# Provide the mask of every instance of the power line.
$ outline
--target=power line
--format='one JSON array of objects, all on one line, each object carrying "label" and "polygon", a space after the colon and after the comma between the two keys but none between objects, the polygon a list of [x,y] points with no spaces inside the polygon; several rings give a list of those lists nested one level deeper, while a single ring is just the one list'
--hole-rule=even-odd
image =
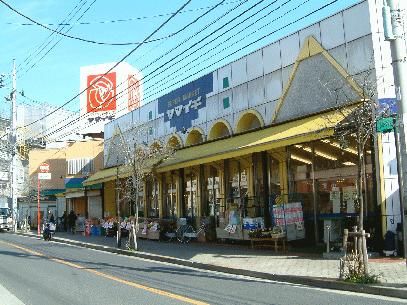
[{"label": "power line", "polygon": [[[274,30],[267,34],[262,36],[246,45],[216,61],[184,78],[177,81],[173,85],[180,83],[193,76],[200,73],[206,69],[214,65],[219,63],[233,55],[254,44],[276,33],[281,30],[293,25],[298,22],[303,20],[320,11],[326,8],[339,1],[340,0],[334,0],[330,2],[317,9],[312,11],[304,16],[297,18],[291,22],[279,28]],[[279,16],[280,19],[286,16],[286,15],[294,10],[299,8],[303,3],[287,12],[283,15]],[[47,133],[47,137],[59,131],[69,124],[67,124],[48,134]],[[163,88],[160,92],[164,90]],[[304,1],[306,2],[310,0]],[[74,121],[70,122],[71,123]]]},{"label": "power line", "polygon": [[[144,43],[148,43],[165,39],[167,39],[178,34],[195,23],[206,15],[208,14],[219,6],[224,4],[226,0],[224,0],[215,5],[210,7],[210,9],[208,10],[203,14],[199,16],[192,21],[175,32],[163,37],[152,40],[147,41]],[[40,60],[41,61],[58,43],[62,40],[62,38],[56,42],[39,60],[25,71],[26,72],[27,72],[36,66]],[[90,7],[89,8],[76,20],[80,20]],[[68,30],[67,32],[73,28],[73,26],[71,26]],[[92,6],[95,1],[96,3],[96,0],[94,0],[90,6]],[[240,0],[237,2],[245,1],[249,1],[247,0]]]},{"label": "power line", "polygon": [[[194,47],[201,43],[206,39],[226,26],[231,24],[230,22],[235,20],[251,10],[264,1],[265,0],[261,0],[256,3],[250,7],[215,30],[191,46],[187,48],[189,50]],[[147,77],[147,82],[154,78],[155,75],[151,76],[151,75],[167,65],[182,54],[183,56],[184,52],[182,52],[175,56],[163,64],[160,64],[160,66],[150,73],[148,79]],[[162,58],[169,53],[191,38],[201,31],[197,32],[172,49],[163,55],[157,58],[141,69],[141,71],[148,67],[153,63]],[[278,1],[279,0],[275,0],[243,20],[233,27],[235,27],[245,22],[262,11]],[[191,53],[185,56],[170,66],[159,73],[165,72],[193,54],[199,51],[199,48]],[[263,19],[273,12],[279,9],[285,5],[292,0],[289,0],[284,3],[278,7],[274,9],[266,15],[258,19],[250,25],[250,26]],[[225,32],[211,40],[207,45],[211,43],[221,37],[229,31],[225,31]],[[162,78],[160,81],[156,82],[147,88],[150,88],[154,86],[167,78]],[[184,68],[199,58],[196,58],[192,61],[183,66]],[[117,93],[114,97],[120,96],[123,91]],[[225,14],[220,17],[221,18],[225,16]],[[121,82],[116,88],[122,84]],[[311,0],[304,1],[307,2]],[[151,96],[150,94],[147,98]],[[144,77],[141,79],[144,80]],[[233,37],[237,35],[235,34]],[[178,77],[179,75],[175,76]]]},{"label": "power line", "polygon": [[[107,103],[113,98],[115,98],[120,97],[121,93],[123,93],[124,89],[123,91],[117,93],[117,94],[106,101],[104,102]],[[272,12],[277,10],[284,6],[286,4],[292,0],[288,0],[290,1],[287,1],[283,4],[276,8],[272,10]],[[249,18],[257,14],[263,10],[263,9],[268,7],[271,5],[269,4],[261,10],[257,11],[256,13],[251,15]],[[85,117],[89,114],[84,114],[77,119],[80,119]],[[250,25],[253,25],[257,21],[267,16],[267,15],[263,17],[258,19]],[[250,10],[252,8],[256,6],[257,5],[255,5],[250,8],[246,10],[246,12]],[[239,23],[240,24],[245,21],[249,19],[247,17],[246,19]],[[242,15],[241,13],[239,16],[233,18],[232,20],[234,20],[238,17]],[[58,131],[64,127],[65,125],[58,129]],[[257,4],[261,3],[263,1],[259,1]],[[212,42],[217,39],[214,39],[210,42]],[[100,105],[98,108],[103,106],[104,105]],[[122,84],[122,83],[117,86],[116,87],[116,88]],[[308,0],[304,2],[307,2],[311,0]],[[230,20],[229,22],[226,24],[230,24]],[[219,28],[226,26],[224,25]],[[213,32],[209,35],[207,36],[210,36]],[[165,65],[166,64],[162,65],[161,66],[161,67]],[[203,40],[202,38],[201,43]],[[269,15],[271,13],[270,11]]]},{"label": "power line", "polygon": [[[212,8],[200,16],[195,19],[194,21],[189,23],[189,25],[201,18],[217,7],[221,4],[225,2],[225,0],[219,2],[219,4],[215,6],[211,7]],[[89,87],[86,88],[78,94],[68,101],[58,108],[61,108],[65,106],[79,96],[85,92]],[[100,79],[116,67],[126,58],[129,56],[130,56],[131,53],[129,53],[119,62],[114,65],[110,70],[103,75],[98,78],[98,80]],[[119,85],[123,84],[123,82],[117,86],[116,85],[116,89]],[[138,48],[140,46],[137,46],[134,50]],[[181,29],[185,29],[186,28],[185,26]],[[104,105],[100,105],[101,108]],[[245,0],[246,2],[249,0]],[[51,112],[49,115],[52,114]],[[45,115],[44,119],[46,117]],[[41,119],[40,117],[39,121]]]},{"label": "power line", "polygon": [[[203,38],[188,48],[190,51],[194,47],[201,43],[222,29],[226,26],[230,25],[230,22],[219,27],[215,30],[208,34]],[[255,12],[237,24],[232,27],[234,28],[237,26],[242,24],[265,9],[269,7],[279,0],[274,0],[266,6]],[[187,58],[199,51],[199,49],[196,49],[182,58],[177,61],[160,72],[161,73],[167,71],[175,65],[178,64]],[[262,0],[247,9],[231,20],[234,21],[238,18],[242,16],[258,5],[264,1]],[[159,68],[166,66],[178,57],[178,55],[172,58],[158,68],[151,72],[149,76],[153,73],[157,72]],[[209,41],[206,45],[208,45],[228,33],[228,29],[226,31]],[[269,14],[279,9],[287,3],[293,0],[290,0],[269,12]],[[254,24],[263,18],[259,18],[254,22],[250,25]],[[188,65],[197,59],[191,61],[186,65]],[[264,19],[267,15],[263,17]],[[150,94],[147,98],[151,96]],[[165,80],[166,78],[161,79]],[[157,83],[153,84],[156,85]],[[151,88],[152,86],[148,87]]]},{"label": "power line", "polygon": [[[267,17],[274,12],[280,9],[293,0],[288,0],[281,4],[267,13],[263,16],[257,19],[243,29],[223,40],[218,44],[207,51],[206,53],[209,53],[217,48],[222,45],[227,43],[231,39],[235,37],[242,32],[252,26],[256,24],[261,20]],[[305,4],[311,0],[306,0],[294,8],[272,20],[258,29],[248,34],[243,38],[238,41],[239,42],[254,34],[259,30],[268,26],[280,19],[284,17],[289,13],[297,9]],[[212,57],[220,54],[231,47],[237,43],[236,42],[216,53],[207,58],[205,61],[196,62],[203,57],[198,56],[186,63],[183,67],[188,67],[193,63],[197,63],[189,69],[192,69],[201,66],[203,62],[204,62],[212,58]],[[153,85],[166,81],[157,88],[159,88],[173,80],[180,77],[177,74],[177,77],[169,79],[167,78],[163,78],[158,82]],[[234,26],[234,28],[242,24],[250,18],[259,13],[259,11],[246,18]],[[185,59],[196,53],[198,50],[194,51],[175,63],[173,64],[177,64],[181,62]],[[226,30],[225,32],[216,37],[208,42],[207,46],[228,32]],[[167,87],[146,97],[146,99],[168,88]],[[171,68],[170,66],[163,71],[160,71],[160,73],[164,72]],[[151,86],[147,88],[151,88]]]},{"label": "power line", "polygon": [[[236,54],[246,48],[272,35],[279,31],[292,25],[306,18],[335,3],[340,0],[334,0],[317,9],[311,12],[271,32],[263,36],[231,53],[226,56],[207,66],[184,78],[179,80],[170,86],[173,86],[182,82],[193,76],[202,72],[206,69],[212,66],[221,62],[231,56]],[[282,18],[291,12],[310,0],[306,0],[301,4],[275,19],[274,21]],[[243,40],[243,38],[223,49],[216,54],[218,54]],[[156,94],[166,90],[166,88],[164,88],[155,93]],[[259,29],[251,33],[252,34],[259,30]],[[200,65],[196,65],[192,68],[199,66]],[[212,58],[207,58],[206,61]],[[263,26],[264,27],[267,25]]]},{"label": "power line", "polygon": [[[57,26],[82,25],[105,24],[114,23],[118,23],[129,22],[148,19],[155,18],[163,17],[171,15],[173,13],[167,13],[163,14],[160,14],[148,16],[135,17],[131,18],[121,19],[108,20],[94,21],[87,21],[71,23],[67,22],[53,23],[42,23],[48,26],[52,26],[59,25]],[[199,11],[211,8],[214,6],[205,6],[207,7],[202,7],[194,9],[184,10],[179,13],[180,14],[192,12]],[[13,25],[30,26],[37,25],[34,23],[25,23],[9,22],[3,23],[7,25]],[[223,3],[222,5],[226,5],[236,3],[244,0],[237,0],[235,1],[231,1]]]},{"label": "power line", "polygon": [[[53,39],[49,41],[47,40],[56,34],[53,32],[48,35],[48,36],[36,49],[36,50],[30,53],[22,63],[17,66],[17,70],[18,69],[23,65],[29,62],[32,57],[37,55],[40,53],[51,43]],[[73,19],[75,15],[79,13],[79,12],[86,3],[86,0],[80,0],[75,6],[62,21],[63,24],[66,20],[69,21]],[[65,25],[64,27],[61,23],[56,29],[56,30],[60,29],[64,29]]]},{"label": "power line", "polygon": [[[168,18],[158,27],[150,34],[143,40],[146,41],[149,39],[156,33],[161,29],[172,19],[178,14],[178,12],[188,5],[192,0],[187,0],[177,11]],[[24,126],[24,127],[28,127],[29,126],[50,115],[60,109],[61,109],[68,104],[85,92],[91,87],[89,86],[88,86],[69,100],[62,105],[58,107],[53,111],[49,113],[45,116],[31,123]],[[115,68],[121,63],[138,49],[142,44],[138,45],[125,55],[120,61],[115,64],[102,75],[95,80],[98,81],[105,76]]]},{"label": "power line", "polygon": [[[54,43],[49,50],[40,57],[37,61],[25,70],[25,74],[26,73],[32,69],[42,60],[61,42],[64,37],[60,37],[59,40]],[[97,0],[94,0],[88,7],[77,19],[77,21],[81,19],[89,10],[94,4]],[[73,27],[72,25],[70,28],[69,27],[65,33],[69,32]]]},{"label": "power line", "polygon": [[[20,69],[23,69],[22,65],[26,66],[33,60],[35,56],[39,55],[45,48],[47,48],[49,44],[53,41],[55,37],[53,39],[52,37],[56,33],[52,32],[48,36],[36,49],[36,50],[32,52],[26,57],[24,61],[17,66],[17,74]],[[63,22],[72,20],[80,11],[84,6],[86,4],[87,0],[80,0],[75,6],[62,21]],[[86,13],[90,8],[96,1],[97,0],[94,0],[84,13]],[[57,29],[59,29],[63,30],[65,26],[59,27],[58,25]],[[9,76],[10,80],[7,84],[7,85],[11,84],[11,79]],[[71,26],[71,28],[67,30],[67,32],[72,28]],[[81,17],[77,19],[78,21]],[[83,13],[82,16],[84,15]]]},{"label": "power line", "polygon": [[92,40],[87,39],[70,35],[69,35],[57,30],[55,30],[43,24],[24,14],[14,8],[3,0],[0,0],[1,4],[2,3],[11,10],[22,17],[26,19],[47,30],[65,37],[76,40],[89,43],[100,45],[110,45],[121,46],[130,45],[137,44],[132,42],[120,43],[115,43],[103,42]]},{"label": "power line", "polygon": [[[176,49],[190,39],[200,33],[211,25],[215,23],[219,20],[224,17],[233,10],[240,6],[240,4],[235,7],[224,14],[217,19],[212,22],[186,39],[175,47],[168,51],[163,55],[157,58],[152,61],[147,65],[140,70],[142,71],[171,52]],[[197,42],[187,48],[189,50],[201,43],[207,38],[211,36],[226,26],[231,24],[230,22],[235,20],[251,10],[264,1],[265,0],[261,0],[256,3],[244,11],[216,29]],[[159,67],[150,73],[148,79],[147,77],[147,82],[154,78],[156,75],[150,76],[156,72],[170,63],[178,57],[184,54],[184,52],[182,52],[169,60],[167,60],[164,64],[160,64]],[[236,25],[239,25],[256,15],[266,8],[277,2],[279,0],[276,0],[254,13]],[[183,57],[174,64],[160,72],[161,73],[166,71],[169,69],[174,67],[174,65],[179,63],[199,50],[197,49],[188,55]],[[226,30],[224,33],[218,36],[211,40],[208,44],[211,43],[222,36],[228,32]],[[116,94],[113,98],[120,97],[124,90],[122,90]],[[277,10],[292,0],[288,0],[287,2],[272,11],[272,12]],[[148,88],[152,87],[166,78],[164,78],[159,81],[153,84]],[[116,86],[116,89],[123,84],[123,82]],[[260,17],[257,21],[262,19]],[[192,62],[190,62],[186,65],[188,65]],[[144,80],[144,77],[141,79]]]},{"label": "power line", "polygon": [[[151,41],[147,41],[143,40],[142,42],[104,42],[93,40],[91,40],[80,37],[69,35],[60,31],[51,28],[22,13],[11,6],[3,0],[0,0],[1,4],[2,3],[17,14],[29,20],[39,26],[47,30],[68,38],[76,40],[93,44],[102,45],[116,46],[139,45],[152,42],[152,41],[156,41],[169,38],[176,35],[180,32],[184,30],[185,28],[182,29],[176,32],[160,38],[155,39]],[[189,25],[185,26],[188,27]],[[195,22],[198,20],[194,21]]]},{"label": "power line", "polygon": [[[248,1],[249,0],[245,0],[245,1],[240,3],[230,10],[219,17],[208,25],[203,28],[204,29],[199,30],[174,48],[166,53],[165,55],[166,55],[173,50],[177,48],[183,44],[191,38],[196,36],[196,34],[200,33],[200,32],[216,22],[224,17],[229,13]],[[114,96],[110,98],[102,104],[97,107],[90,112],[94,112],[98,109],[102,107],[106,103],[110,102],[111,99],[116,97],[120,95],[119,94],[123,92],[125,90],[121,90],[123,91],[119,92]],[[91,114],[87,113],[79,117],[79,119],[82,118],[82,119]],[[122,82],[116,86],[116,89],[120,87],[125,82]],[[152,61],[152,63],[153,63],[162,58],[162,56]],[[261,0],[257,3],[261,3],[265,0]],[[61,122],[65,121],[70,118],[67,118]],[[237,18],[236,16],[234,19]],[[220,2],[221,3],[224,1]]]}]

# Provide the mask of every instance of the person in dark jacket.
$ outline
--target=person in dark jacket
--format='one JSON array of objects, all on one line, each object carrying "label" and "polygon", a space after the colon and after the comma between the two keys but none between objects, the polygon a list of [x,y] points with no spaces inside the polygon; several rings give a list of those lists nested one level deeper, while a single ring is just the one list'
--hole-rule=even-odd
[{"label": "person in dark jacket", "polygon": [[68,224],[68,215],[66,211],[65,210],[62,216],[61,215],[61,220],[64,232],[68,231],[67,230]]},{"label": "person in dark jacket", "polygon": [[77,216],[75,214],[73,210],[71,210],[68,216],[68,231],[72,233],[73,234],[75,234],[75,229]]}]

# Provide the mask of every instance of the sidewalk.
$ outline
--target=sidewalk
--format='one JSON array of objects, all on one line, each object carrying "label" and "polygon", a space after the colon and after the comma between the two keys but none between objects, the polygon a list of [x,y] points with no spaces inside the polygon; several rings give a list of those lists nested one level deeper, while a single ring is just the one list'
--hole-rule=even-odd
[{"label": "sidewalk", "polygon": [[[54,237],[55,241],[72,244],[95,249],[135,256],[200,268],[258,277],[273,280],[277,280],[326,288],[363,292],[398,297],[407,298],[407,271],[404,259],[396,258],[385,258],[369,259],[370,272],[381,276],[381,284],[372,286],[368,285],[358,285],[345,283],[337,281],[339,274],[339,260],[323,259],[321,255],[288,252],[288,253],[276,253],[270,249],[251,249],[246,245],[202,243],[195,242],[188,244],[181,244],[175,241],[171,242],[155,241],[139,239],[139,252],[133,252],[116,249],[116,239],[111,237],[74,235],[58,232]],[[123,248],[127,239],[122,239]],[[36,234],[26,233],[32,236]]]}]

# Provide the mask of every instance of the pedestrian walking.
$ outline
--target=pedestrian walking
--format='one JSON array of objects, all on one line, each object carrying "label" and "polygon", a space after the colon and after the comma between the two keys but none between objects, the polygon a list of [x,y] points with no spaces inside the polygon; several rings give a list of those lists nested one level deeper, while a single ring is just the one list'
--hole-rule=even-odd
[{"label": "pedestrian walking", "polygon": [[75,230],[76,222],[77,217],[73,210],[71,210],[68,216],[68,231],[72,233],[73,234],[75,234]]}]

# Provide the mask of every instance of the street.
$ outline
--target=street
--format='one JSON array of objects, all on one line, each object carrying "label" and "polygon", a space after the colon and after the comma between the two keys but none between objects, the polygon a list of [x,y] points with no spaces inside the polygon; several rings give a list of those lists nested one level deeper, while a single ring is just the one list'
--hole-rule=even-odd
[{"label": "street", "polygon": [[240,276],[236,276],[213,272],[198,271],[194,269],[118,255],[51,242],[4,233],[0,233],[0,279],[1,305],[28,304],[175,304],[321,304],[401,304],[407,301],[382,297],[312,288],[285,283],[279,283]]}]

